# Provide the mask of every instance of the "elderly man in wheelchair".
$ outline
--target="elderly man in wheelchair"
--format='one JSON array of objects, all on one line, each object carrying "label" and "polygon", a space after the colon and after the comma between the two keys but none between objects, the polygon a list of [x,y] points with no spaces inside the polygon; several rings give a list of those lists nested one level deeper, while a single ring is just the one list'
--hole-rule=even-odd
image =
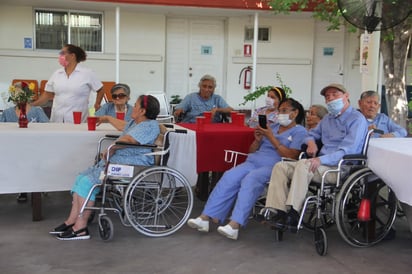
[{"label": "elderly man in wheelchair", "polygon": [[[309,137],[304,140],[307,145],[306,153],[314,158],[302,159],[296,162],[283,161],[275,165],[272,171],[265,207],[262,211],[263,218],[270,222],[279,231],[289,230],[296,231],[299,220],[301,210],[305,200],[308,191],[308,187],[311,181],[321,183],[323,176],[328,183],[336,183],[339,174],[327,171],[336,169],[340,160],[347,154],[360,154],[367,135],[367,124],[365,119],[362,114],[350,106],[349,99],[349,94],[343,86],[338,84],[330,84],[321,90],[321,95],[324,96],[329,112],[321,121],[316,128],[309,132]],[[315,142],[320,140],[323,145],[318,154],[318,148]]]},{"label": "elderly man in wheelchair", "polygon": [[[93,206],[96,195],[100,189],[93,186],[101,183],[100,176],[106,165],[105,157],[97,163],[78,175],[72,190],[73,196],[72,207],[69,216],[63,223],[52,230],[50,234],[56,235],[57,239],[62,240],[78,240],[89,239],[90,235],[87,226],[88,219],[90,215],[90,210],[86,210],[80,214],[81,209],[86,201],[88,207]],[[122,134],[117,141],[143,145],[146,144],[153,144],[160,131],[156,118],[159,112],[159,102],[153,96],[147,95],[141,95],[137,100],[135,104],[131,115],[132,120],[125,125]],[[150,155],[146,155],[147,152],[151,152],[151,148],[133,147],[118,147],[109,158],[111,163],[149,166],[154,164],[154,157]],[[93,193],[89,196],[89,191],[94,188]],[[85,197],[89,198],[88,202]]]}]

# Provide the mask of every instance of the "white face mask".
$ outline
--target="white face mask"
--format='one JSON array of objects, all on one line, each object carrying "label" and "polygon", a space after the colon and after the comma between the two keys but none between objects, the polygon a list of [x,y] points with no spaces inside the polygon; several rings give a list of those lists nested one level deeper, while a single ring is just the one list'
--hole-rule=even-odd
[{"label": "white face mask", "polygon": [[286,127],[286,126],[290,125],[290,124],[292,121],[289,116],[289,114],[278,114],[278,119],[277,119],[279,124]]},{"label": "white face mask", "polygon": [[273,98],[267,97],[265,99],[265,106],[268,108],[274,108],[274,104],[275,100]]}]

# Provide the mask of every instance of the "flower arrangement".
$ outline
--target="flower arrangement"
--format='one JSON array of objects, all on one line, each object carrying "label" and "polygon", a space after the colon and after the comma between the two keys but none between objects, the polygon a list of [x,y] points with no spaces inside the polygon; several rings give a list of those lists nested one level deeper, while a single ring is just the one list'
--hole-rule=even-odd
[{"label": "flower arrangement", "polygon": [[33,93],[34,87],[35,89],[35,84],[33,83],[28,84],[27,82],[18,82],[9,87],[9,95],[8,102],[12,102],[16,104],[16,105],[29,102],[34,94]]}]

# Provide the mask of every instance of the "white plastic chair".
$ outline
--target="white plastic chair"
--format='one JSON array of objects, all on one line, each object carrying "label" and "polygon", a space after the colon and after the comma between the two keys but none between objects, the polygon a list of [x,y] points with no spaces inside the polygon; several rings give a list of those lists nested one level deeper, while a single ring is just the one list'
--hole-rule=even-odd
[{"label": "white plastic chair", "polygon": [[174,123],[174,117],[170,112],[170,106],[169,104],[165,93],[160,91],[158,92],[148,92],[148,94],[154,96],[159,101],[160,105],[160,112],[158,116],[157,115],[157,120],[162,123]]}]

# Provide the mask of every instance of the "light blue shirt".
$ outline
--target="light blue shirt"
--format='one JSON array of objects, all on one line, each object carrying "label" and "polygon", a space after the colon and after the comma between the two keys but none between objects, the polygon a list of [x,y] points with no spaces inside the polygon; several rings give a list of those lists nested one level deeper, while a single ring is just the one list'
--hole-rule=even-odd
[{"label": "light blue shirt", "polygon": [[[116,118],[116,113],[115,104],[111,102],[110,102],[101,106],[98,111],[95,112],[95,116],[102,116],[107,115]],[[125,121],[130,121],[131,119],[131,115],[133,108],[131,105],[127,104],[126,105],[127,111],[125,115]]]},{"label": "light blue shirt", "polygon": [[[214,108],[225,108],[229,107],[225,100],[219,95],[214,94],[208,99],[204,99],[200,97],[199,92],[195,92],[197,93],[192,93],[187,95],[183,100],[183,101],[176,106],[176,109],[182,109],[185,114],[182,122],[189,123],[195,123],[197,116],[202,116],[205,111],[210,111]],[[213,122],[220,122],[220,118],[218,114],[213,117]]]},{"label": "light blue shirt", "polygon": [[305,140],[306,145],[309,140],[321,140],[323,145],[320,151],[319,156],[322,165],[332,166],[336,166],[343,156],[349,154],[357,154],[362,152],[362,150],[368,130],[368,126],[365,118],[362,113],[349,106],[342,114],[336,117],[330,114],[326,115],[315,128],[309,131],[309,136]]},{"label": "light blue shirt", "polygon": [[[278,133],[280,125],[279,124],[269,125],[269,126],[277,140],[284,146],[293,149],[300,150],[304,140],[307,135],[307,131],[302,125],[297,125],[279,134]],[[281,157],[270,141],[264,137],[262,141],[258,150],[253,153],[249,154],[246,161],[253,162],[257,166],[265,166],[269,165],[272,166],[281,160]]]},{"label": "light blue shirt", "polygon": [[[44,112],[42,108],[40,107],[30,106],[30,110],[27,114],[27,118],[30,124],[31,123],[45,123],[49,122],[49,120],[47,116]],[[11,107],[4,110],[3,113],[0,118],[0,122],[18,122],[19,116],[18,118],[15,111],[15,107]]]},{"label": "light blue shirt", "polygon": [[[394,135],[396,137],[403,137],[407,136],[407,132],[406,129],[397,124],[385,114],[383,113],[378,113],[375,118],[371,121],[367,120],[369,126],[370,125],[374,124],[375,125],[377,129],[384,131],[385,134],[389,133]],[[381,134],[374,133],[372,137],[379,137],[380,135]]]}]

